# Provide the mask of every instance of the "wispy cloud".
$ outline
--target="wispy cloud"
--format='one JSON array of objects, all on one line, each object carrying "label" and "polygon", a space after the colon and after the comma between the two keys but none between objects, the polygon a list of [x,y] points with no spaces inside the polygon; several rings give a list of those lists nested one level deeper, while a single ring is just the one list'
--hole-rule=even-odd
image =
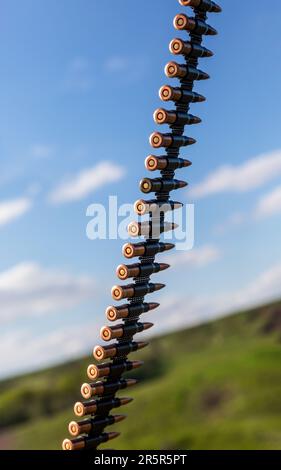
[{"label": "wispy cloud", "polygon": [[121,180],[125,174],[124,168],[116,164],[109,162],[101,162],[95,166],[81,171],[76,175],[73,176],[60,184],[50,193],[48,198],[51,203],[57,204],[80,200],[86,197],[93,192],[107,184]]},{"label": "wispy cloud", "polygon": [[50,312],[61,311],[75,306],[93,297],[96,293],[96,285],[94,280],[87,276],[78,276],[52,269],[45,269],[38,264],[33,262],[25,262],[16,265],[9,269],[0,273],[0,303],[1,307],[0,318],[0,322],[5,322],[24,317],[38,315],[46,314]]},{"label": "wispy cloud", "polygon": [[110,57],[105,61],[104,66],[106,72],[119,74],[118,73],[124,72],[123,80],[129,81],[134,80],[141,79],[147,69],[147,62],[146,58],[142,57],[128,57],[119,55],[115,55]]},{"label": "wispy cloud", "polygon": [[215,234],[221,235],[228,231],[229,230],[236,228],[240,226],[248,220],[250,219],[248,218],[246,213],[240,212],[235,212],[228,217],[217,225],[216,226],[214,230]]},{"label": "wispy cloud", "polygon": [[63,86],[66,91],[79,92],[87,92],[92,89],[94,81],[93,80],[93,76],[92,65],[91,61],[84,57],[76,57],[69,63],[67,69],[65,78],[63,82]]},{"label": "wispy cloud", "polygon": [[51,146],[44,144],[35,144],[31,146],[30,152],[31,156],[35,158],[42,159],[48,158],[53,155],[54,151],[54,150]]},{"label": "wispy cloud", "polygon": [[262,218],[271,216],[275,214],[281,213],[281,186],[278,186],[271,191],[262,196],[258,202],[257,206],[254,212],[254,215],[259,218]]},{"label": "wispy cloud", "polygon": [[225,292],[221,294],[207,297],[200,296],[188,297],[163,297],[160,301],[162,301],[161,314],[161,322],[157,323],[158,331],[168,331],[186,326],[190,326],[205,322],[217,317],[223,316],[241,309],[250,308],[280,298],[281,294],[281,261],[257,276],[257,278],[240,289],[233,291]]},{"label": "wispy cloud", "polygon": [[32,200],[23,196],[22,198],[15,199],[3,201],[0,201],[0,226],[3,226],[21,217],[25,214],[31,209],[32,205]]},{"label": "wispy cloud", "polygon": [[195,248],[189,251],[183,252],[175,252],[170,254],[165,257],[165,262],[170,263],[173,267],[184,266],[188,266],[198,268],[203,267],[211,263],[216,261],[220,258],[221,254],[220,250],[215,246],[211,245],[207,245],[199,248]]},{"label": "wispy cloud", "polygon": [[193,187],[190,191],[190,195],[195,198],[201,198],[212,194],[216,194],[224,192],[245,192],[262,186],[271,180],[281,175],[281,150],[277,150],[277,151],[266,153],[246,161],[239,165],[226,165],[218,168],[207,176],[204,180]]},{"label": "wispy cloud", "polygon": [[[42,333],[35,336],[31,330],[23,330],[0,334],[0,371],[1,377],[24,373],[33,370],[38,369],[67,360],[74,359],[83,354],[89,353],[98,337],[98,325],[93,322],[84,324],[77,326],[78,325],[69,326],[47,333]],[[19,344],[20,346],[20,361],[19,358]]]}]

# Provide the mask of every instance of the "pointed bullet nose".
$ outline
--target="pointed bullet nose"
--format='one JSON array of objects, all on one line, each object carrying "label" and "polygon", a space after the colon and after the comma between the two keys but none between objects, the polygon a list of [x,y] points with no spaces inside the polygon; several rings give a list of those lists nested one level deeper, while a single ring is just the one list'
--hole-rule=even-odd
[{"label": "pointed bullet nose", "polygon": [[155,309],[159,307],[161,305],[158,303],[152,302],[154,303],[150,303],[149,305],[149,309],[150,311]]},{"label": "pointed bullet nose", "polygon": [[114,418],[115,423],[121,422],[122,421],[126,419],[128,417],[125,415],[115,415]]},{"label": "pointed bullet nose", "polygon": [[139,350],[144,348],[148,346],[150,344],[147,342],[138,342],[138,348]]},{"label": "pointed bullet nose", "polygon": [[168,251],[169,251],[175,248],[175,244],[170,243],[166,243],[165,246],[165,250]]},{"label": "pointed bullet nose", "polygon": [[132,364],[132,369],[135,369],[140,367],[144,365],[144,361],[134,361],[130,364]]},{"label": "pointed bullet nose", "polygon": [[154,325],[153,323],[147,322],[145,323],[143,323],[143,327],[144,331],[145,331],[153,327]]},{"label": "pointed bullet nose", "polygon": [[211,51],[212,50],[206,49],[205,53],[206,51],[206,57],[211,57],[215,54]]},{"label": "pointed bullet nose", "polygon": [[164,284],[158,283],[156,284],[155,285],[155,291],[158,291],[166,287],[166,285]]},{"label": "pointed bullet nose", "polygon": [[112,440],[118,437],[119,435],[120,437],[120,433],[116,432],[109,432],[107,436],[108,438],[108,440]]},{"label": "pointed bullet nose", "polygon": [[[138,380],[134,379],[128,379],[127,378],[126,383],[128,387],[136,385],[138,382]],[[147,344],[149,344],[148,342]]]},{"label": "pointed bullet nose", "polygon": [[179,188],[183,188],[189,185],[188,184],[188,183],[184,181],[179,181]]},{"label": "pointed bullet nose", "polygon": [[122,406],[123,406],[132,402],[133,400],[133,398],[129,397],[124,397],[120,398],[121,407]]},{"label": "pointed bullet nose", "polygon": [[160,263],[160,270],[162,271],[170,268],[170,265],[165,263]]},{"label": "pointed bullet nose", "polygon": [[202,76],[202,80],[205,80],[210,79],[210,75],[207,73],[200,70],[201,76]]},{"label": "pointed bullet nose", "polygon": [[193,145],[196,144],[197,140],[196,142],[196,139],[189,137],[189,145]]},{"label": "pointed bullet nose", "polygon": [[184,160],[183,166],[186,167],[188,167],[192,165],[192,162],[188,160]]},{"label": "pointed bullet nose", "polygon": [[202,122],[202,119],[200,117],[196,116],[192,116],[193,125],[194,124],[198,124]]}]

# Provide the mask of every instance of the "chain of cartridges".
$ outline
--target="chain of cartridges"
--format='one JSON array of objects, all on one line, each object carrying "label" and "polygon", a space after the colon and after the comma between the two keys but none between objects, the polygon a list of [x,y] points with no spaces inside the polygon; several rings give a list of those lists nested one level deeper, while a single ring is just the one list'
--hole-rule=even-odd
[{"label": "chain of cartridges", "polygon": [[165,68],[166,77],[180,79],[180,86],[174,87],[167,85],[161,87],[159,94],[163,102],[173,101],[175,105],[175,110],[157,109],[154,114],[154,121],[160,125],[169,124],[170,133],[154,132],[150,137],[150,144],[154,149],[163,148],[167,154],[159,156],[149,155],[145,161],[146,169],[152,172],[160,170],[159,177],[141,179],[140,188],[144,194],[155,193],[155,199],[149,200],[140,199],[135,204],[135,211],[140,216],[149,215],[149,221],[131,223],[128,228],[129,236],[134,237],[144,236],[145,241],[140,243],[128,243],[123,248],[123,255],[128,259],[138,257],[138,263],[120,265],[117,269],[117,277],[123,281],[131,278],[134,283],[112,287],[112,297],[116,302],[127,298],[129,303],[118,306],[109,306],[106,312],[107,319],[111,322],[120,321],[117,325],[102,327],[101,332],[101,339],[106,342],[117,340],[112,344],[95,347],[93,353],[96,363],[89,365],[87,373],[90,382],[82,385],[81,393],[85,401],[77,402],[74,407],[75,415],[80,418],[87,417],[80,421],[72,421],[69,425],[69,432],[73,438],[63,440],[63,450],[96,449],[99,445],[118,436],[117,432],[105,432],[106,427],[125,419],[124,415],[110,415],[112,409],[128,404],[132,399],[127,397],[119,398],[115,393],[138,383],[135,379],[124,379],[122,374],[142,366],[142,361],[128,360],[129,353],[145,348],[149,343],[134,341],[134,335],[152,327],[152,323],[140,322],[140,316],[158,307],[159,303],[145,302],[145,296],[163,288],[164,284],[150,282],[151,275],[167,269],[169,265],[154,261],[157,254],[174,248],[173,244],[160,242],[160,233],[176,229],[176,224],[165,222],[165,213],[182,207],[182,203],[170,200],[170,191],[187,186],[186,182],[175,179],[175,170],[191,166],[191,161],[179,158],[180,148],[194,144],[195,140],[184,135],[184,126],[200,123],[201,119],[188,113],[190,104],[205,101],[203,96],[193,91],[194,81],[208,79],[209,75],[197,68],[199,58],[210,57],[213,53],[201,45],[203,36],[217,34],[216,30],[206,23],[207,12],[220,12],[221,8],[210,0],[179,0],[180,5],[192,7],[194,13],[193,17],[178,13],[174,19],[175,29],[189,34],[188,40],[173,39],[169,46],[172,54],[184,57],[186,63],[169,62]]}]

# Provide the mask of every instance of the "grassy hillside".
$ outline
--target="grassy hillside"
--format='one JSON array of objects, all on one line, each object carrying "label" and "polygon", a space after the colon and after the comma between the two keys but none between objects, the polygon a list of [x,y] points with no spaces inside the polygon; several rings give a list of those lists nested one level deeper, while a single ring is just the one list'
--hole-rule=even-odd
[{"label": "grassy hillside", "polygon": [[[281,302],[235,315],[204,325],[155,339],[151,342],[151,346],[135,356],[146,360],[145,366],[131,376],[143,378],[140,385],[121,394],[135,397],[135,401],[121,410],[128,414],[128,419],[116,426],[123,433],[114,443],[115,449],[281,449],[281,374],[280,370],[281,356]],[[86,358],[51,369],[0,383],[0,448],[21,449],[59,449],[61,440],[67,436],[67,422],[74,417],[71,409],[75,400],[79,398],[80,384],[86,380],[85,370],[90,358]]]}]

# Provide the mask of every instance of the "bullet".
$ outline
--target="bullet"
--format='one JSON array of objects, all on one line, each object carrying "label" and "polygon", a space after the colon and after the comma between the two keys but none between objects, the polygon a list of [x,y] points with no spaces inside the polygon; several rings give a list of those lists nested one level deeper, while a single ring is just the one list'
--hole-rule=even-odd
[{"label": "bullet", "polygon": [[166,232],[174,230],[178,228],[178,224],[174,223],[167,222],[147,221],[142,222],[131,222],[128,227],[128,233],[130,237],[138,237],[142,236],[151,239],[158,239],[162,233],[166,233]]},{"label": "bullet", "polygon": [[158,148],[162,147],[167,148],[172,147],[176,147],[176,148],[184,146],[192,145],[196,143],[196,140],[192,138],[185,136],[169,134],[163,134],[159,132],[155,132],[151,134],[150,139],[150,145],[154,148]]},{"label": "bullet", "polygon": [[69,440],[71,439],[65,439],[63,442],[62,446],[63,450],[67,451],[84,450],[92,449],[96,449],[97,446],[108,441],[118,437],[121,434],[116,432],[113,432],[109,433],[102,433],[100,436],[91,438],[89,437],[78,437],[80,438]]},{"label": "bullet", "polygon": [[125,397],[123,398],[115,398],[111,399],[103,398],[99,400],[92,400],[85,402],[77,402],[74,406],[74,412],[76,416],[81,417],[86,415],[95,413],[96,414],[108,413],[111,409],[120,407],[130,403],[134,399]]},{"label": "bullet", "polygon": [[[104,360],[108,358],[115,358],[128,355],[133,352],[137,351],[146,347],[150,343],[144,342],[131,342],[125,343],[120,345],[116,344],[108,346],[96,346],[94,349],[93,354],[96,360],[99,361]],[[136,331],[137,334],[140,331]]]},{"label": "bullet", "polygon": [[191,42],[192,41],[183,41],[182,39],[176,38],[170,42],[169,47],[170,52],[175,55],[182,55],[195,58],[204,57],[209,57],[213,56],[213,52],[202,46]]},{"label": "bullet", "polygon": [[221,7],[212,1],[210,0],[179,0],[179,3],[183,6],[189,6],[197,9],[202,11],[206,11],[210,12],[219,13],[222,11]]},{"label": "bullet", "polygon": [[[101,329],[100,334],[101,339],[108,342],[114,339],[118,339],[127,336],[132,336],[143,331],[150,329],[154,325],[151,323],[144,323],[136,322],[132,324],[120,324],[112,327],[106,326]],[[96,353],[102,354],[102,350],[98,347]],[[106,351],[103,352],[106,354]]]},{"label": "bullet", "polygon": [[204,96],[189,90],[184,90],[178,87],[173,87],[169,85],[165,85],[160,88],[159,92],[159,96],[161,100],[166,102],[168,101],[172,101],[182,103],[188,103],[203,102],[207,100]]},{"label": "bullet", "polygon": [[124,415],[117,415],[113,416],[109,416],[105,418],[98,418],[86,419],[80,422],[73,421],[69,423],[68,429],[70,434],[75,437],[79,436],[81,434],[88,434],[91,432],[96,432],[103,431],[104,428],[110,425],[123,421],[127,417]]},{"label": "bullet", "polygon": [[165,124],[188,125],[197,124],[201,123],[202,120],[198,117],[190,114],[174,111],[173,110],[169,111],[168,111],[162,108],[158,108],[154,113],[154,115],[153,115],[155,123],[161,125]]},{"label": "bullet", "polygon": [[101,381],[93,383],[87,384],[89,383],[84,383],[81,388],[81,394],[85,399],[89,399],[93,396],[101,396],[114,394],[118,391],[122,389],[122,390],[127,388],[133,386],[139,382],[134,379],[121,379],[115,382],[109,381],[111,382],[105,382]]},{"label": "bullet", "polygon": [[142,297],[150,293],[163,289],[165,286],[164,284],[156,283],[157,284],[151,283],[141,283],[139,284],[131,284],[124,286],[113,286],[112,291],[111,291],[113,299],[117,301],[125,298]]},{"label": "bullet", "polygon": [[178,14],[174,19],[174,25],[175,29],[180,30],[184,30],[195,33],[195,34],[204,35],[216,35],[218,34],[216,30],[212,27],[203,21],[195,18],[189,18],[187,15],[183,14]]},{"label": "bullet", "polygon": [[182,181],[174,179],[167,179],[157,178],[153,179],[147,178],[145,178],[141,180],[140,185],[140,189],[143,193],[158,192],[166,192],[186,187],[189,184],[184,181]]},{"label": "bullet", "polygon": [[107,308],[106,312],[106,316],[108,320],[113,322],[119,319],[123,319],[132,317],[136,317],[142,314],[153,310],[159,307],[160,303],[152,303],[130,304],[126,304],[122,306],[118,307],[111,306]]},{"label": "bullet", "polygon": [[87,374],[90,380],[94,380],[98,378],[111,376],[117,376],[124,373],[124,372],[133,370],[142,366],[144,361],[124,361],[123,363],[117,364],[109,363],[105,363],[100,365],[90,364],[87,370]]},{"label": "bullet", "polygon": [[182,168],[191,166],[192,162],[188,160],[180,159],[182,158],[169,157],[165,156],[159,157],[153,155],[149,155],[146,159],[145,161],[145,165],[146,169],[150,171],[163,170],[174,170]]},{"label": "bullet", "polygon": [[179,209],[183,207],[183,203],[179,202],[171,201],[170,200],[166,202],[166,201],[161,202],[161,201],[155,199],[151,200],[147,200],[139,199],[134,205],[134,209],[137,215],[142,216],[150,213],[154,215],[159,215],[164,214],[167,212]]},{"label": "bullet", "polygon": [[156,255],[156,254],[171,250],[176,247],[173,243],[151,242],[142,242],[136,244],[128,243],[124,245],[122,250],[123,254],[127,259],[131,259],[135,257],[152,256]]},{"label": "bullet", "polygon": [[189,65],[183,64],[179,64],[173,61],[171,61],[166,65],[165,70],[166,76],[169,78],[183,78],[190,81],[197,80],[203,80],[211,78],[208,74],[196,68]]},{"label": "bullet", "polygon": [[130,278],[145,277],[165,270],[171,267],[167,264],[163,263],[136,263],[131,265],[127,265],[123,264],[118,266],[117,271],[117,275],[119,279],[124,280]]}]

